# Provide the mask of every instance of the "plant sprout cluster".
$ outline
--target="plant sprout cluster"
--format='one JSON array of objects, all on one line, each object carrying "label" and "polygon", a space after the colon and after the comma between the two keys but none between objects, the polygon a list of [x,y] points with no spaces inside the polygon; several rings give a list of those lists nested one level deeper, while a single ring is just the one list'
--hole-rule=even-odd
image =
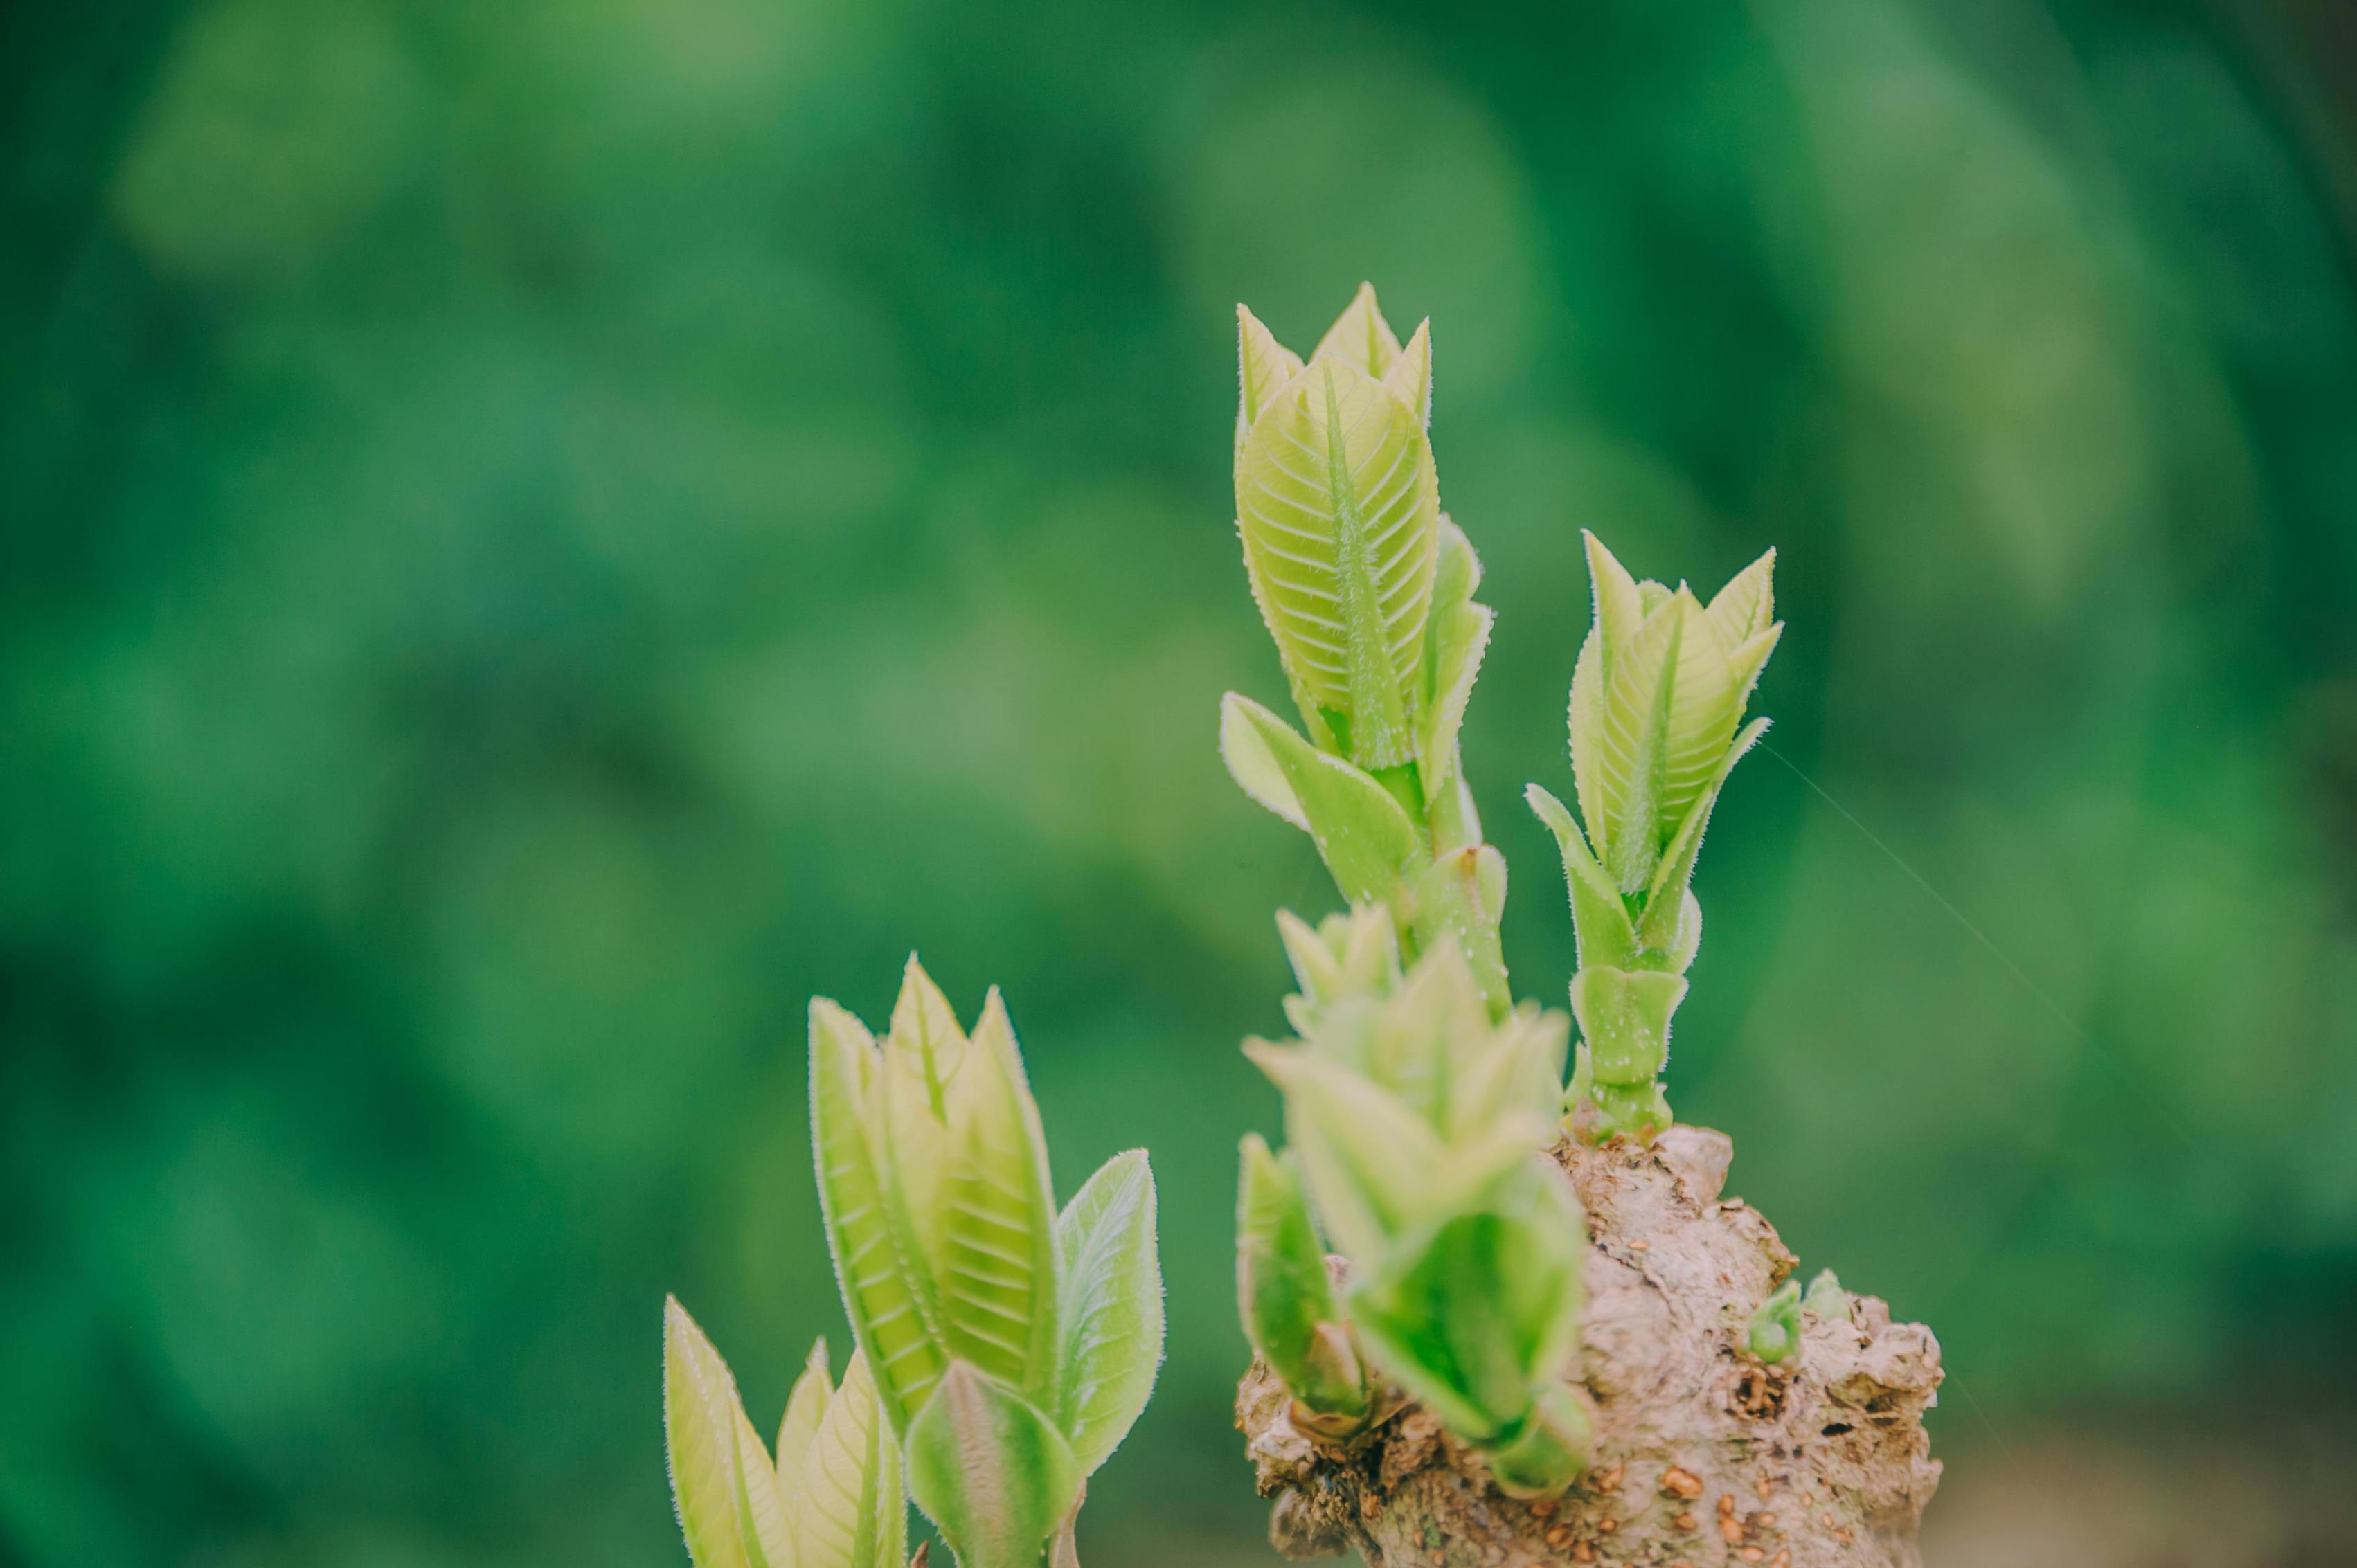
[{"label": "plant sprout cluster", "polygon": [[[1588,534],[1595,616],[1570,684],[1569,731],[1578,817],[1534,784],[1528,800],[1562,844],[1579,955],[1569,994],[1580,1044],[1566,1086],[1567,1019],[1512,1000],[1500,949],[1506,865],[1480,833],[1458,736],[1492,625],[1472,546],[1441,508],[1429,435],[1433,350],[1428,321],[1403,345],[1364,285],[1305,361],[1240,307],[1240,395],[1235,462],[1237,522],[1252,590],[1280,655],[1302,728],[1234,693],[1222,703],[1222,750],[1236,783],[1263,806],[1308,832],[1352,911],[1313,930],[1288,914],[1279,923],[1301,990],[1286,1004],[1297,1042],[1246,1047],[1284,1094],[1286,1152],[1245,1140],[1239,1214],[1240,1302],[1254,1348],[1293,1394],[1297,1424],[1339,1437],[1369,1421],[1386,1384],[1420,1402],[1489,1458],[1501,1487],[1530,1496],[1561,1491],[1585,1466],[1588,1420],[1565,1377],[1577,1352],[1584,1222],[1566,1176],[1546,1153],[1565,1127],[1589,1142],[1652,1137],[1672,1121],[1659,1079],[1702,926],[1689,882],[1713,805],[1733,765],[1767,725],[1742,714],[1782,627],[1772,618],[1771,551],[1710,598],[1633,577]],[[1325,1262],[1329,1242],[1349,1266],[1340,1288]],[[1775,1321],[1749,1337],[1773,1349]]]},{"label": "plant sprout cluster", "polygon": [[[1727,772],[1767,725],[1743,712],[1782,628],[1772,618],[1771,552],[1710,597],[1636,579],[1590,534],[1594,619],[1571,680],[1569,730],[1577,815],[1534,784],[1527,798],[1561,843],[1579,953],[1567,1015],[1512,997],[1499,940],[1507,868],[1480,831],[1458,736],[1493,623],[1472,545],[1441,509],[1429,435],[1433,350],[1428,322],[1403,345],[1364,286],[1305,360],[1240,308],[1241,397],[1234,447],[1237,519],[1251,589],[1277,647],[1301,727],[1232,692],[1222,702],[1220,747],[1250,797],[1309,833],[1350,908],[1318,924],[1277,917],[1298,989],[1284,1004],[1294,1036],[1244,1047],[1282,1093],[1286,1147],[1243,1140],[1237,1283],[1249,1339],[1288,1391],[1298,1429],[1345,1442],[1414,1399],[1481,1454],[1501,1489],[1533,1498],[1562,1492],[1588,1465],[1593,1421],[1577,1374],[1586,1219],[1555,1150],[1565,1132],[1592,1144],[1653,1138],[1672,1119],[1659,1079],[1701,928],[1690,882],[1703,833]],[[1152,1391],[1165,1331],[1152,1176],[1142,1150],[1112,1158],[1059,1210],[1041,1125],[1006,1009],[994,990],[969,1033],[913,957],[882,1037],[826,999],[810,1008],[810,1122],[826,1233],[856,1349],[836,1384],[823,1339],[812,1351],[771,1447],[753,1427],[726,1362],[674,1300],[665,1315],[665,1421],[677,1514],[695,1568],[901,1568],[912,1499],[966,1568],[1077,1568],[1074,1525],[1087,1479],[1121,1443]],[[1765,1362],[1796,1353],[1803,1312],[1846,1310],[1829,1273],[1803,1295],[1789,1283],[1753,1314],[1744,1343]]]},{"label": "plant sprout cluster", "polygon": [[823,1342],[791,1402],[774,1464],[744,1415],[725,1365],[674,1303],[665,1354],[674,1500],[695,1568],[899,1568],[907,1490],[966,1568],[1034,1568],[1053,1541],[1060,1561],[1077,1562],[1072,1531],[1085,1481],[1124,1439],[1151,1393],[1165,1337],[1153,1179],[1143,1150],[1114,1155],[1059,1211],[1054,1204],[1044,1133],[1005,1006],[994,990],[970,1035],[913,957],[882,1040],[834,1002],[811,1005],[811,1123],[826,1233],[856,1349],[839,1391],[826,1389]]}]

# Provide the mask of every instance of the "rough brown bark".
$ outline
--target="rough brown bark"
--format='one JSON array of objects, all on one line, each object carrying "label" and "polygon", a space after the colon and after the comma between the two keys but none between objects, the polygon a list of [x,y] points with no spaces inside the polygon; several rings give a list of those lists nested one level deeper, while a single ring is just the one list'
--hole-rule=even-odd
[{"label": "rough brown bark", "polygon": [[1536,1568],[1540,1564],[1712,1565],[1761,1563],[1770,1568],[1917,1568],[1920,1516],[1940,1477],[1921,1421],[1942,1379],[1938,1343],[1924,1326],[1892,1323],[1883,1301],[1853,1294],[1846,1319],[1805,1315],[1803,1348],[1786,1366],[1765,1366],[1745,1348],[1750,1315],[1795,1264],[1764,1216],[1720,1195],[1732,1150],[1724,1133],[1677,1126],[1645,1149],[1621,1140],[1599,1149],[1567,1144],[1555,1150],[1587,1212],[1590,1241],[1578,1388],[1593,1404],[1597,1441],[1589,1475],[1560,1498],[1523,1503],[1492,1487],[1483,1460],[1414,1404],[1400,1405],[1366,1433],[1337,1444],[1298,1431],[1283,1385],[1257,1360],[1240,1386],[1237,1411],[1263,1496],[1274,1498],[1271,1540],[1289,1558],[1325,1556],[1356,1546],[1374,1568]]}]

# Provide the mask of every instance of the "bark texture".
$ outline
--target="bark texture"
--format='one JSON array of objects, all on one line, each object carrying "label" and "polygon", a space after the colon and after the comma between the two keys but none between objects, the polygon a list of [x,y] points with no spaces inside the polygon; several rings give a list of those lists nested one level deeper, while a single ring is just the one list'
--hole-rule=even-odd
[{"label": "bark texture", "polygon": [[1334,1555],[1356,1546],[1374,1568],[1534,1568],[1540,1564],[1626,1564],[1657,1568],[1760,1563],[1771,1568],[1917,1568],[1919,1520],[1941,1474],[1921,1422],[1942,1378],[1938,1343],[1925,1326],[1892,1323],[1883,1301],[1852,1294],[1846,1318],[1804,1314],[1801,1350],[1783,1366],[1765,1366],[1746,1348],[1750,1315],[1795,1264],[1767,1219],[1741,1201],[1720,1199],[1732,1146],[1723,1133],[1676,1126],[1646,1149],[1620,1139],[1601,1149],[1568,1144],[1555,1150],[1587,1210],[1589,1233],[1582,1362],[1574,1374],[1595,1415],[1595,1459],[1586,1478],[1559,1498],[1518,1502],[1491,1486],[1484,1461],[1415,1404],[1398,1404],[1363,1434],[1336,1444],[1297,1429],[1283,1385],[1257,1360],[1240,1386],[1237,1411],[1263,1496],[1274,1498],[1271,1540],[1289,1558]]}]

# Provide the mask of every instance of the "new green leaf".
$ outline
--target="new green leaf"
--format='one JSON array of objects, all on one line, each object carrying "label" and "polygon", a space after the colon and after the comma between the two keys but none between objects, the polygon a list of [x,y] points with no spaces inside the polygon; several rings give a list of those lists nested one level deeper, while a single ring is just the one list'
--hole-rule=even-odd
[{"label": "new green leaf", "polygon": [[1061,1278],[1060,1309],[1060,1423],[1082,1477],[1092,1474],[1124,1439],[1151,1394],[1164,1346],[1163,1289],[1156,1242],[1156,1190],[1146,1152],[1135,1150],[1113,1157],[1084,1184],[1056,1222],[1056,1247]]},{"label": "new green leaf", "polygon": [[1308,362],[1281,385],[1264,391],[1260,380],[1283,363],[1246,327],[1235,478],[1238,523],[1253,589],[1297,695],[1328,724],[1352,760],[1366,768],[1394,768],[1415,759],[1422,658],[1437,547],[1437,490],[1419,394],[1428,394],[1428,337],[1418,335],[1418,357],[1398,381],[1383,380],[1402,356],[1397,341],[1364,288]]},{"label": "new green leaf", "polygon": [[1351,764],[1315,749],[1266,708],[1232,692],[1224,701],[1277,765],[1330,873],[1346,897],[1355,904],[1386,901],[1408,871],[1418,867],[1427,859],[1423,842],[1400,802],[1372,777]]},{"label": "new green leaf", "polygon": [[902,1568],[906,1530],[899,1450],[890,1433],[866,1359],[855,1353],[839,1389],[825,1404],[801,1464],[797,1528],[798,1568]]},{"label": "new green leaf", "polygon": [[911,1422],[906,1440],[909,1490],[955,1552],[961,1568],[1038,1568],[1044,1547],[1077,1500],[1082,1477],[1072,1451],[1055,1423],[1025,1399],[962,1361],[952,1361],[932,1398]]},{"label": "new green leaf", "polygon": [[880,1145],[880,1119],[873,1109],[883,1069],[875,1041],[860,1022],[831,1001],[816,998],[811,1005],[811,1111],[819,1194],[835,1273],[857,1342],[874,1367],[887,1415],[899,1431],[931,1392],[947,1362],[917,1294],[914,1265],[887,1216]]},{"label": "new green leaf", "polygon": [[737,1426],[742,1410],[733,1377],[719,1354],[674,1296],[665,1303],[664,1402],[666,1449],[677,1520],[694,1568],[749,1568],[739,1508]]}]

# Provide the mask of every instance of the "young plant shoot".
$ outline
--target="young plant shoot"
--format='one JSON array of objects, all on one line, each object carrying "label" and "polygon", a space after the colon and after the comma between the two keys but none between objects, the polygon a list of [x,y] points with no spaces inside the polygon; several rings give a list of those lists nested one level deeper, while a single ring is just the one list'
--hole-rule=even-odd
[{"label": "young plant shoot", "polygon": [[1065,1558],[1084,1483],[1125,1437],[1151,1393],[1165,1337],[1153,1179],[1143,1150],[1114,1156],[1058,1211],[1054,1205],[1044,1134],[1005,1007],[994,989],[970,1036],[912,957],[888,1031],[880,1041],[845,1010],[821,998],[811,1008],[811,1117],[825,1227],[846,1313],[870,1366],[888,1428],[904,1444],[909,1491],[966,1568],[1035,1568],[1053,1536]]},{"label": "young plant shoot", "polygon": [[1534,783],[1526,797],[1559,841],[1570,891],[1578,960],[1570,996],[1583,1037],[1574,1094],[1574,1129],[1591,1143],[1620,1133],[1649,1139],[1673,1120],[1658,1078],[1668,1058],[1671,1016],[1684,996],[1702,931],[1700,909],[1688,886],[1711,811],[1733,765],[1769,726],[1764,717],[1738,730],[1744,708],[1783,627],[1772,619],[1772,550],[1738,575],[1706,606],[1686,587],[1636,581],[1592,533],[1586,535],[1595,614],[1575,669],[1568,708],[1575,789],[1586,832],[1553,795]]},{"label": "young plant shoot", "polygon": [[675,1298],[666,1302],[664,1378],[666,1445],[677,1515],[694,1568],[901,1568],[906,1550],[905,1509],[899,1449],[886,1427],[866,1359],[855,1353],[839,1386],[830,1380],[825,1340],[816,1341],[788,1402],[773,1455],[748,1418],[729,1368]]},{"label": "young plant shoot", "polygon": [[1053,1545],[1057,1568],[1078,1568],[1073,1530],[1086,1480],[1122,1442],[1152,1392],[1165,1337],[1154,1180],[1143,1150],[1109,1159],[1060,1211],[1054,1206],[1043,1130],[1003,1003],[993,990],[971,1035],[912,957],[888,1031],[880,1041],[845,1010],[822,998],[811,1004],[811,1123],[825,1230],[856,1348],[839,1390],[828,1383],[823,1342],[791,1395],[773,1460],[747,1420],[727,1368],[674,1301],[667,1311],[665,1387],[669,1446],[679,1517],[694,1568],[899,1568],[904,1550],[904,1486],[965,1568],[1039,1568]]},{"label": "young plant shoot", "polygon": [[[1577,950],[1568,1015],[1512,998],[1500,940],[1507,867],[1481,831],[1458,737],[1493,625],[1472,545],[1442,509],[1429,434],[1434,345],[1428,322],[1402,343],[1364,286],[1305,360],[1241,307],[1235,514],[1250,589],[1276,647],[1299,725],[1232,692],[1221,706],[1222,756],[1250,798],[1308,833],[1348,907],[1317,923],[1277,916],[1297,988],[1283,1004],[1292,1036],[1243,1047],[1281,1093],[1286,1147],[1243,1140],[1238,1203],[1238,1305],[1254,1356],[1237,1404],[1277,1547],[1293,1557],[1361,1551],[1373,1568],[1429,1568],[1466,1550],[1489,1568],[1732,1561],[1845,1568],[1919,1568],[1915,1529],[1939,1474],[1920,1421],[1942,1378],[1932,1336],[1822,1273],[1804,1294],[1767,1219],[1721,1193],[1733,1149],[1725,1133],[1674,1124],[1661,1079],[1702,927],[1692,883],[1703,835],[1731,768],[1767,725],[1744,714],[1783,627],[1773,618],[1771,550],[1709,597],[1635,577],[1589,533],[1592,616],[1569,682],[1573,810],[1534,784],[1526,798],[1560,843]],[[1087,1480],[1126,1434],[1152,1391],[1165,1335],[1153,1176],[1142,1150],[1113,1157],[1058,1208],[1039,1115],[1004,1004],[992,991],[969,1033],[913,958],[881,1038],[832,1001],[810,1007],[811,1127],[825,1230],[856,1350],[838,1386],[816,1347],[770,1450],[749,1423],[726,1363],[674,1301],[666,1312],[666,1431],[679,1519],[694,1568],[900,1568],[906,1489],[965,1568],[1077,1568],[1074,1526]]]},{"label": "young plant shoot", "polygon": [[[1308,833],[1350,908],[1317,925],[1277,917],[1299,990],[1284,1003],[1295,1038],[1244,1047],[1282,1093],[1286,1149],[1243,1140],[1238,1211],[1239,1305],[1256,1359],[1238,1402],[1279,1549],[1304,1557],[1358,1548],[1376,1568],[1445,1562],[1460,1541],[1494,1564],[1699,1562],[1706,1553],[1688,1498],[1721,1496],[1710,1561],[1912,1564],[1914,1521],[1935,1477],[1918,1419],[1939,1379],[1936,1342],[1824,1276],[1804,1300],[1773,1230],[1742,1204],[1718,1201],[1731,1148],[1724,1134],[1674,1126],[1660,1079],[1702,926],[1691,883],[1704,832],[1730,769],[1767,725],[1743,714],[1782,628],[1772,617],[1771,550],[1709,597],[1636,578],[1590,533],[1593,617],[1570,682],[1570,749],[1577,816],[1535,784],[1527,798],[1561,843],[1578,951],[1570,1017],[1512,997],[1499,939],[1507,871],[1482,835],[1458,737],[1492,626],[1473,548],[1442,509],[1428,433],[1434,353],[1429,322],[1401,342],[1365,285],[1305,360],[1241,306],[1235,512],[1250,589],[1279,653],[1299,727],[1236,693],[1222,700],[1220,745],[1231,775],[1252,799]],[[1728,1509],[1782,1486],[1795,1495],[1772,1509]],[[1569,1085],[1564,1079],[1572,1019],[1581,1036]]]}]

